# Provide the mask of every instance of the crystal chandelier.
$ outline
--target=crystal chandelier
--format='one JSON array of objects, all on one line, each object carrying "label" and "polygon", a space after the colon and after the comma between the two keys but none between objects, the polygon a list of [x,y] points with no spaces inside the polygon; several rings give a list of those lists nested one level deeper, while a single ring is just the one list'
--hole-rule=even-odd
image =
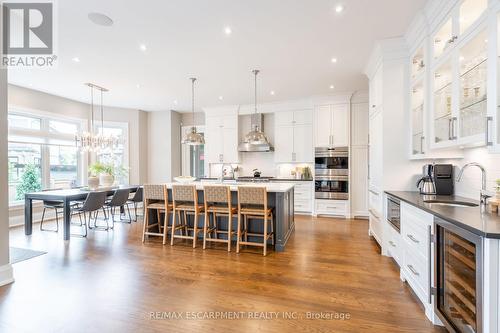
[{"label": "crystal chandelier", "polygon": [[[107,89],[91,83],[85,83],[90,89],[91,97],[90,112],[91,110],[90,127],[90,131],[87,131],[79,133],[75,136],[75,142],[77,147],[82,153],[87,152],[97,152],[103,150],[111,150],[120,143],[120,139],[111,135],[104,135],[104,128],[103,93],[108,91]],[[94,124],[94,91],[96,90],[100,92],[100,115],[101,121],[100,132],[96,131],[96,127]]]}]

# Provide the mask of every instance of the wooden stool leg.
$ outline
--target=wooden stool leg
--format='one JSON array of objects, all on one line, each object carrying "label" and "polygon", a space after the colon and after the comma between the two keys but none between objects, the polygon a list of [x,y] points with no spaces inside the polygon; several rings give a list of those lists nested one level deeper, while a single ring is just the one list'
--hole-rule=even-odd
[{"label": "wooden stool leg", "polygon": [[240,245],[241,231],[241,215],[242,214],[238,213],[237,234],[237,240],[236,249],[236,253],[239,253],[240,249]]},{"label": "wooden stool leg", "polygon": [[199,216],[198,212],[195,212],[194,219],[193,236],[193,248],[196,248],[196,244],[198,231],[197,228],[198,220],[198,216]]},{"label": "wooden stool leg", "polygon": [[209,217],[209,214],[207,210],[206,209],[204,216],[205,217],[204,220],[203,237],[203,249],[206,249],[206,245],[207,229],[207,225]]},{"label": "wooden stool leg", "polygon": [[274,217],[272,213],[271,214],[271,230],[272,234],[271,238],[273,247],[275,245],[274,236],[275,238],[274,229]]},{"label": "wooden stool leg", "polygon": [[248,219],[247,215],[244,215],[244,232],[245,242],[248,242]]},{"label": "wooden stool leg", "polygon": [[157,214],[157,218],[158,228],[159,233],[163,232],[162,231],[161,222],[161,213],[159,209],[156,210]]},{"label": "wooden stool leg", "polygon": [[142,241],[143,243],[145,242],[145,238],[146,234],[147,226],[149,220],[148,216],[149,211],[146,207],[144,211],[145,212],[143,229]]},{"label": "wooden stool leg", "polygon": [[228,252],[232,251],[231,250],[231,244],[232,226],[232,214],[233,213],[229,212],[228,219],[228,231],[227,235],[228,247]]},{"label": "wooden stool leg", "polygon": [[185,234],[187,237],[188,233],[188,222],[187,213],[184,209],[183,213],[184,219],[184,228]]},{"label": "wooden stool leg", "polygon": [[215,212],[214,213],[214,217],[213,226],[214,238],[218,239],[217,228],[217,216]]},{"label": "wooden stool leg", "polygon": [[174,209],[172,221],[171,234],[171,247],[174,243],[174,237],[176,225],[176,213]]},{"label": "wooden stool leg", "polygon": [[168,216],[167,211],[165,211],[164,222],[163,239],[163,245],[165,245],[167,240],[168,228]]},{"label": "wooden stool leg", "polygon": [[266,256],[267,254],[267,237],[268,219],[266,214],[264,217],[264,238],[263,251],[263,255]]}]

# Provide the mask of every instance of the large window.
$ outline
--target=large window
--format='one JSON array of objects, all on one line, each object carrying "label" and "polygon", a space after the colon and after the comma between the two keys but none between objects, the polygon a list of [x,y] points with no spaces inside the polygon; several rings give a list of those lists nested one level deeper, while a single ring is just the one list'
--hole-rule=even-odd
[{"label": "large window", "polygon": [[81,129],[83,122],[79,120],[63,119],[55,119],[44,114],[36,114],[14,110],[10,110],[8,117],[9,134],[8,153],[8,172],[9,204],[15,204],[24,199],[24,194],[30,192],[53,188],[70,188],[78,185],[83,181],[82,157],[78,152],[74,142],[74,135]]},{"label": "large window", "polygon": [[128,123],[110,122],[104,122],[104,128],[99,127],[96,129],[99,134],[103,134],[106,136],[111,136],[117,139],[117,143],[113,148],[99,151],[97,155],[97,160],[102,163],[107,164],[112,164],[118,172],[116,176],[116,181],[121,184],[129,184],[128,159]]}]

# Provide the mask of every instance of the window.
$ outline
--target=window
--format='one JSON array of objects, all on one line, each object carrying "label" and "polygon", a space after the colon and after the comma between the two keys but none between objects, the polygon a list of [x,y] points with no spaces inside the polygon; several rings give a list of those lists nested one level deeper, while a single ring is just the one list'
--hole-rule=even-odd
[{"label": "window", "polygon": [[118,170],[123,172],[118,172],[115,176],[115,180],[120,184],[126,184],[129,182],[128,163],[128,123],[120,123],[104,122],[104,128],[98,127],[97,132],[106,136],[113,136],[119,143],[110,149],[102,150],[98,152],[97,159],[100,163],[111,164]]},{"label": "window", "polygon": [[76,120],[56,119],[43,115],[35,115],[15,110],[9,110],[8,121],[9,129],[8,142],[8,174],[9,204],[15,204],[23,200],[25,193],[52,188],[70,188],[82,183],[84,173],[81,167],[84,163],[81,163],[82,156],[75,147],[74,136],[82,127],[83,121]]}]

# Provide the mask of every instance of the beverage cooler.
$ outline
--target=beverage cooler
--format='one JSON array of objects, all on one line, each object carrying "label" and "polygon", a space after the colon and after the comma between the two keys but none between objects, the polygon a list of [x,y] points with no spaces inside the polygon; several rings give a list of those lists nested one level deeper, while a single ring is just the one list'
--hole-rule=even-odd
[{"label": "beverage cooler", "polygon": [[436,218],[435,223],[435,278],[434,285],[436,289],[435,308],[436,313],[450,332],[483,332],[482,327],[482,254],[483,245],[481,237],[440,219]]}]

